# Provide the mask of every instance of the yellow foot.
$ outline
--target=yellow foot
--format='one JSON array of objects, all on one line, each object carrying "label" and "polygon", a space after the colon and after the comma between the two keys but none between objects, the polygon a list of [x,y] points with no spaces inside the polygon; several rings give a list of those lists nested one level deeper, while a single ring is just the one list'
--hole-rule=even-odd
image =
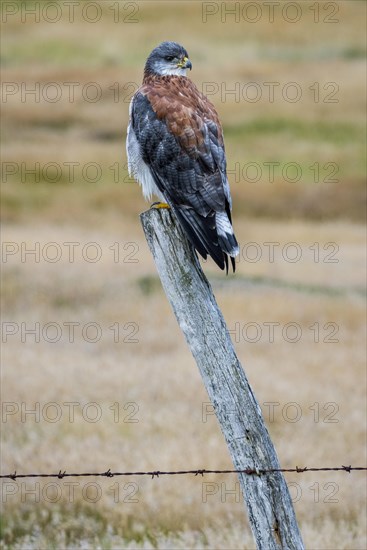
[{"label": "yellow foot", "polygon": [[167,203],[159,202],[154,202],[151,206],[150,208],[155,208],[159,209],[160,208],[164,208],[169,209],[170,207]]}]

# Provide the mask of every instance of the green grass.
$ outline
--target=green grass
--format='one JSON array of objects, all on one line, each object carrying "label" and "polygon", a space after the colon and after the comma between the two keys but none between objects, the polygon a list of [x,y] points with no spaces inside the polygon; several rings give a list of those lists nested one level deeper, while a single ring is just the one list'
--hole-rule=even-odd
[{"label": "green grass", "polygon": [[64,65],[71,67],[78,66],[82,63],[94,64],[96,60],[102,61],[98,48],[92,44],[85,46],[81,44],[76,39],[72,41],[66,41],[61,38],[59,39],[37,40],[33,40],[31,44],[25,42],[21,40],[16,40],[10,45],[8,45],[2,55],[1,61],[7,66],[22,66],[29,63],[36,63]]},{"label": "green grass", "polygon": [[358,145],[365,140],[364,126],[362,120],[359,127],[354,124],[330,121],[324,121],[310,122],[302,120],[279,118],[272,118],[266,117],[244,122],[234,125],[224,125],[224,132],[227,137],[242,140],[248,140],[257,135],[264,136],[268,134],[274,134],[278,140],[284,134],[291,136],[292,138],[306,140],[314,143],[320,141],[333,144],[340,146],[354,142]]}]

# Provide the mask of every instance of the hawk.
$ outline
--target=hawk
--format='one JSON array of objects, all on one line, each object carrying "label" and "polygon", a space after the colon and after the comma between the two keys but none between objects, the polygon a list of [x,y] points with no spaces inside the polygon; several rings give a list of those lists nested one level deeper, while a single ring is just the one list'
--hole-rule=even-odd
[{"label": "hawk", "polygon": [[145,64],[143,82],[131,100],[129,114],[130,118],[127,134],[128,173],[141,184],[144,197],[149,201],[154,193],[164,204],[159,206],[170,207],[192,244],[205,260],[209,254],[217,265],[228,272],[228,256],[235,272],[235,258],[240,250],[232,227],[231,214],[232,203],[226,171],[226,160],[222,128],[215,108],[186,75],[187,70],[193,68],[187,52],[180,44],[173,42],[163,42],[151,52]]}]

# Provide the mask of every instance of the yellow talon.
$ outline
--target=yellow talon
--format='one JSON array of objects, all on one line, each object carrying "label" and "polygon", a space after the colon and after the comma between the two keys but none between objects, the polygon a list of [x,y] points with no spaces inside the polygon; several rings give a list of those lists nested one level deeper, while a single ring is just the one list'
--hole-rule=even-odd
[{"label": "yellow talon", "polygon": [[150,208],[155,208],[159,209],[160,208],[164,208],[168,209],[171,207],[166,203],[160,202],[156,202],[152,204]]}]

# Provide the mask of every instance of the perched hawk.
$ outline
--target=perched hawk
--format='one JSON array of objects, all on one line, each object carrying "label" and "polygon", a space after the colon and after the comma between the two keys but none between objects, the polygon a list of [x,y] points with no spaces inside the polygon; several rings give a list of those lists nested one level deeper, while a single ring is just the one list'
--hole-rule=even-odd
[{"label": "perched hawk", "polygon": [[130,119],[127,135],[127,151],[129,172],[141,185],[145,198],[150,199],[153,194],[170,206],[195,249],[205,258],[209,254],[220,268],[228,270],[228,255],[235,272],[235,258],[239,252],[238,244],[231,223],[231,197],[226,171],[226,161],[222,128],[215,108],[186,75],[186,70],[193,68],[187,52],[181,45],[174,42],[164,42],[151,52],[145,64],[143,83],[133,97],[130,106]]}]

